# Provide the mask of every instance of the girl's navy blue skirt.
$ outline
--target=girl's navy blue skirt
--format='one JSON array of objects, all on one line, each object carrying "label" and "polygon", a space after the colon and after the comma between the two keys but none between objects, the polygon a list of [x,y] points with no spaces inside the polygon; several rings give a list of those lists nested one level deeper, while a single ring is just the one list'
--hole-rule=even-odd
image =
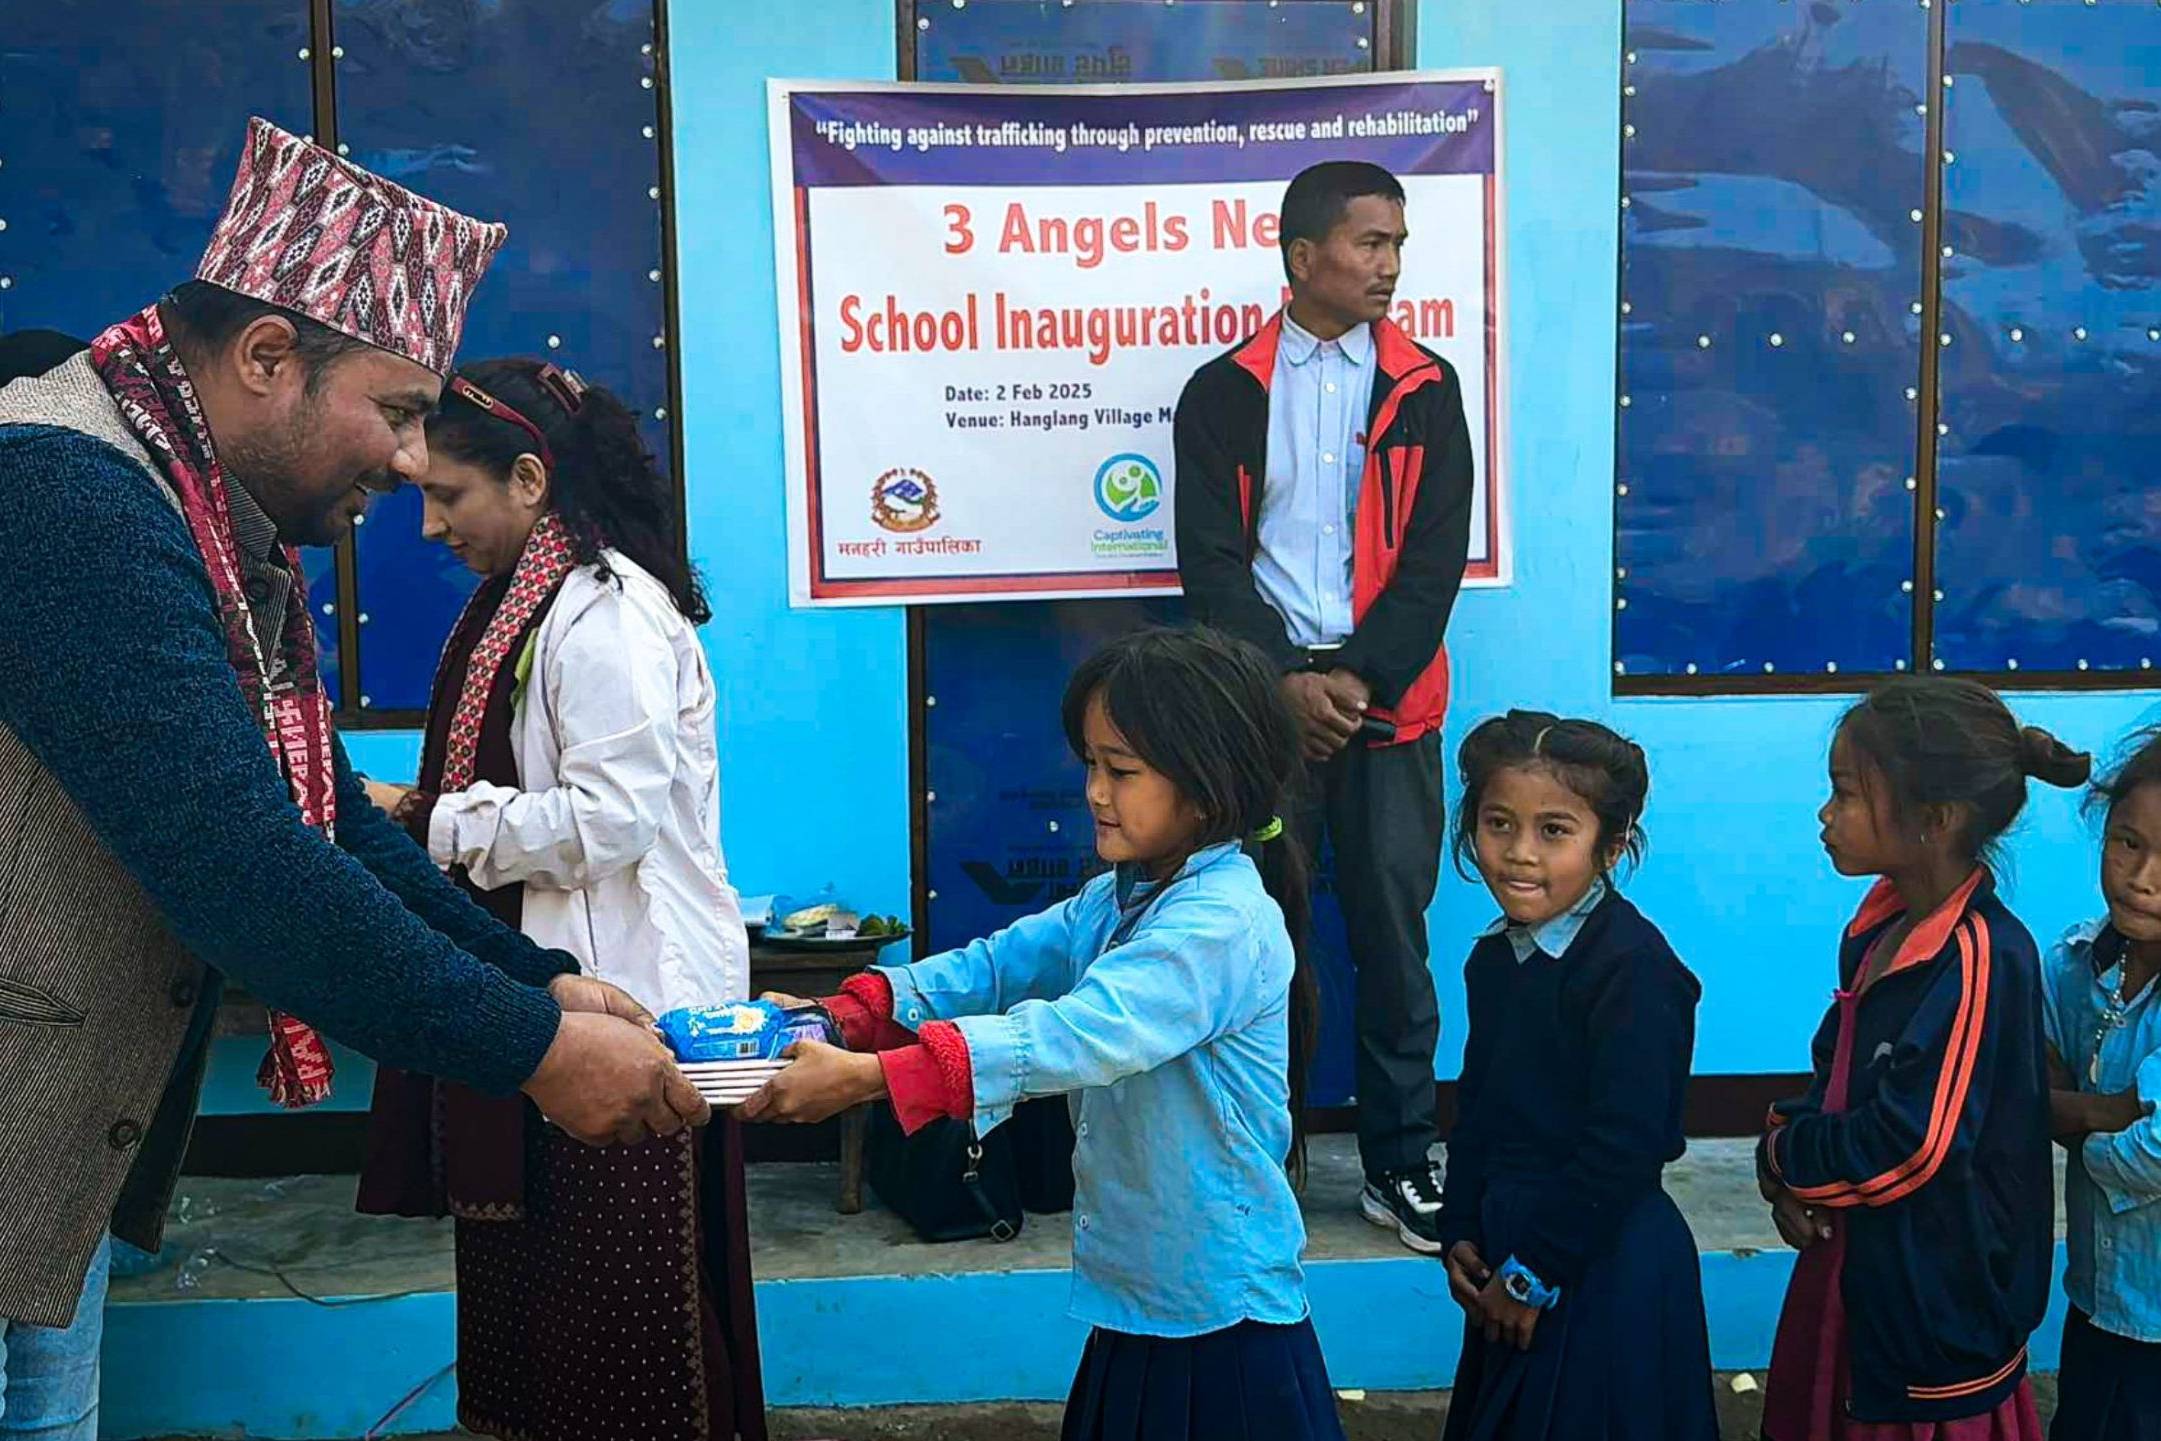
[{"label": "girl's navy blue skirt", "polygon": [[1344,1441],[1318,1340],[1309,1319],[1288,1327],[1251,1321],[1192,1338],[1166,1339],[1095,1329],[1087,1342],[1065,1412],[1062,1441]]},{"label": "girl's navy blue skirt", "polygon": [[[1540,1318],[1528,1353],[1467,1330],[1446,1426],[1447,1441],[1718,1441],[1698,1252],[1686,1222],[1664,1190],[1654,1190],[1637,1202],[1619,1228],[1612,1251],[1588,1266],[1583,1276]],[[1487,1242],[1482,1256],[1494,1266],[1510,1255],[1515,1219],[1531,1213],[1540,1188],[1496,1180],[1481,1206]]]}]

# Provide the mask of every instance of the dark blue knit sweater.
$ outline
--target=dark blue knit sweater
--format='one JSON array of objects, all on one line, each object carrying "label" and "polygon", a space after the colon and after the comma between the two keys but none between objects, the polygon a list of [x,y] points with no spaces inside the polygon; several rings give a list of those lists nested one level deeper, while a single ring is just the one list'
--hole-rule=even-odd
[{"label": "dark blue knit sweater", "polygon": [[553,1039],[561,1013],[541,986],[576,964],[499,923],[463,896],[393,822],[370,803],[340,744],[337,749],[338,820],[336,845],[306,826],[242,696],[218,623],[210,581],[183,519],[136,463],[108,444],[69,429],[0,425],[0,718],[70,793],[101,840],[150,895],[178,939],[206,964],[333,1038],[387,1063],[508,1095],[530,1076]]}]

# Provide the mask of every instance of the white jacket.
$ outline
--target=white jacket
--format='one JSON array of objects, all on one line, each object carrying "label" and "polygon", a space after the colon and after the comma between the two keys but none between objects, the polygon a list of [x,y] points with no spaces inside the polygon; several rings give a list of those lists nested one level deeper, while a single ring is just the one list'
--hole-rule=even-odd
[{"label": "white jacket", "polygon": [[430,822],[429,851],[439,865],[461,864],[483,889],[524,882],[522,930],[538,944],[572,952],[586,971],[618,985],[657,1015],[678,1006],[744,999],[748,992],[748,941],[718,842],[720,815],[714,683],[698,638],[660,582],[612,549],[604,556],[613,580],[585,565],[567,576],[536,637],[533,665],[512,720],[512,745],[520,788],[482,783],[438,799]]}]

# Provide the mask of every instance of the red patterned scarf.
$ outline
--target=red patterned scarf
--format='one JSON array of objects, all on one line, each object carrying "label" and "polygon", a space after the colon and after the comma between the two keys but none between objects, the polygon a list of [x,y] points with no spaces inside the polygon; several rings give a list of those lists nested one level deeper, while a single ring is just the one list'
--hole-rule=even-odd
[{"label": "red patterned scarf", "polygon": [[[298,555],[286,548],[293,581],[282,636],[262,637],[245,593],[229,507],[228,487],[199,398],[154,306],[100,335],[91,347],[92,363],[129,423],[174,490],[212,586],[230,660],[240,687],[307,825],[331,839],[335,834],[335,785],[330,704],[318,674],[316,641]],[[328,1097],[334,1068],[321,1036],[298,1018],[272,1011],[269,1048],[257,1078],[278,1106],[304,1108]],[[269,656],[274,653],[284,662],[284,672],[273,686]]]},{"label": "red patterned scarf", "polygon": [[[471,654],[448,731],[443,770],[436,792],[444,796],[466,790],[473,784],[478,743],[490,695],[497,674],[523,636],[532,617],[548,604],[561,582],[576,565],[569,529],[553,510],[537,521],[521,553],[508,589]],[[459,623],[462,629],[475,607],[485,603],[482,592],[476,592]]]}]

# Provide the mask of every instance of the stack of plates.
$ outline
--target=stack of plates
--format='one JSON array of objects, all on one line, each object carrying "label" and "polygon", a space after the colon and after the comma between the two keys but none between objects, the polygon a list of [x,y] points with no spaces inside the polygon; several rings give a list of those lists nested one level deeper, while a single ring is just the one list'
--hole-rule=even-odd
[{"label": "stack of plates", "polygon": [[710,1062],[680,1062],[681,1071],[703,1098],[714,1106],[729,1107],[740,1105],[789,1064],[786,1060],[776,1058]]}]

